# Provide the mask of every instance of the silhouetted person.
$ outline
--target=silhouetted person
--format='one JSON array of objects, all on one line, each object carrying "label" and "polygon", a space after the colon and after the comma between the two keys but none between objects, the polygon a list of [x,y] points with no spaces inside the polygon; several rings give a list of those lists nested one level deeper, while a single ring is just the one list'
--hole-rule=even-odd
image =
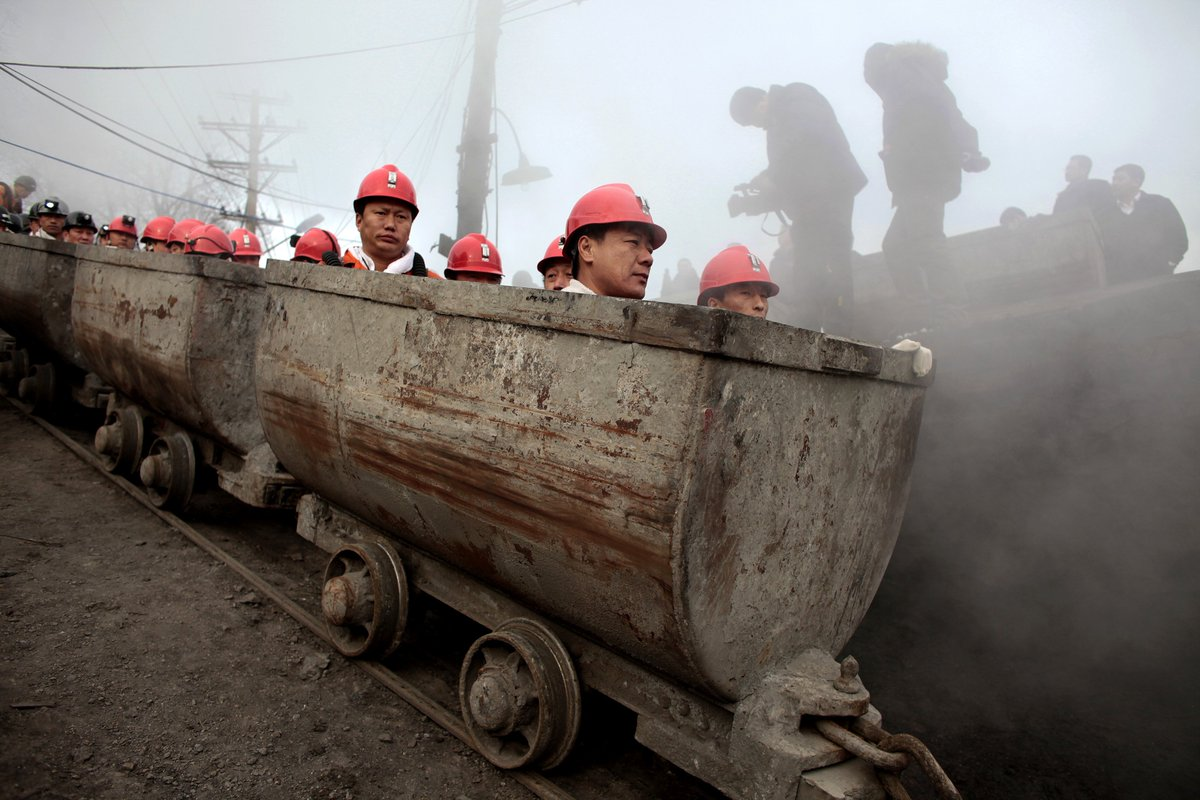
[{"label": "silhouetted person", "polygon": [[1073,155],[1069,160],[1064,170],[1064,176],[1068,184],[1057,196],[1052,213],[1058,215],[1080,208],[1089,208],[1094,218],[1098,219],[1112,207],[1114,201],[1111,188],[1106,181],[1089,177],[1093,165],[1091,158],[1085,155]]},{"label": "silhouetted person", "polygon": [[1100,221],[1109,284],[1172,274],[1188,249],[1186,228],[1178,211],[1172,202],[1165,197],[1140,191],[1146,175],[1143,168],[1135,164],[1127,164],[1116,168],[1112,181],[1112,189],[1116,202]]},{"label": "silhouetted person", "polygon": [[867,50],[864,62],[864,79],[883,101],[883,146],[881,154],[895,212],[881,248],[901,299],[908,303],[915,318],[907,322],[917,327],[938,318],[952,318],[964,299],[959,277],[952,272],[945,246],[944,221],[945,204],[961,194],[962,171],[981,172],[991,163],[979,153],[977,132],[963,117],[947,84],[948,57],[944,51],[923,42],[892,44],[877,43]]},{"label": "silhouetted person", "polygon": [[1015,229],[1019,227],[1028,220],[1028,215],[1024,210],[1018,207],[1007,207],[1001,214],[999,219],[1000,225],[1010,229]]},{"label": "silhouetted person", "polygon": [[34,178],[26,175],[16,177],[11,187],[4,182],[0,182],[0,207],[12,214],[19,214],[24,211],[23,202],[32,192],[36,190],[37,184]]},{"label": "silhouetted person", "polygon": [[868,181],[853,155],[832,106],[814,87],[799,82],[784,86],[773,85],[768,91],[748,86],[738,90],[731,99],[730,114],[739,125],[760,127],[766,130],[768,167],[749,184],[750,195],[734,195],[729,202],[730,216],[781,211],[789,218],[794,257],[791,264],[780,264],[774,278],[782,283],[799,314],[792,322],[805,327],[849,335],[853,320],[853,285],[851,267],[853,200]]}]

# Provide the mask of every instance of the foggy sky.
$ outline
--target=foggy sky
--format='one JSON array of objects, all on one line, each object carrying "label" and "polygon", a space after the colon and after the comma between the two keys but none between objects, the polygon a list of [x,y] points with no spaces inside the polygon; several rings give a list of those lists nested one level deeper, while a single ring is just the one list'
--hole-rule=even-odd
[{"label": "foggy sky", "polygon": [[[1101,0],[1005,0],[1001,2],[826,3],[591,0],[558,8],[562,0],[511,1],[499,45],[496,104],[512,119],[530,162],[550,167],[555,177],[526,187],[500,187],[498,231],[494,201],[484,231],[499,244],[507,274],[532,268],[580,194],[604,182],[625,181],[646,197],[670,238],[658,254],[648,296],[656,296],[663,268],[689,257],[698,268],[730,242],[739,241],[769,259],[778,225],[774,218],[729,218],[724,206],[731,189],[765,167],[764,133],[730,121],[727,100],[739,86],[804,81],[829,98],[871,183],[858,197],[855,213],[856,250],[875,252],[891,217],[880,159],[880,101],[861,79],[862,54],[874,41],[928,40],[950,53],[950,86],[994,165],[988,173],[964,176],[964,195],[946,208],[949,235],[995,225],[1002,208],[1016,204],[1032,214],[1051,210],[1068,156],[1084,152],[1096,161],[1093,176],[1107,179],[1118,165],[1134,161],[1147,169],[1145,190],[1172,198],[1193,235],[1200,227],[1200,153],[1192,138],[1200,126],[1200,101],[1185,81],[1200,73],[1200,2],[1156,0],[1135,5]],[[242,118],[247,110],[228,94],[256,90],[291,102],[267,111],[278,123],[307,126],[267,153],[271,160],[298,165],[298,174],[281,176],[274,187],[339,208],[266,200],[259,212],[293,224],[318,211],[346,241],[356,238],[349,206],[364,173],[392,161],[415,180],[421,209],[411,241],[426,254],[441,233],[455,233],[457,152],[471,67],[473,2],[211,2],[196,4],[111,0],[23,6],[0,21],[3,60],[76,64],[168,64],[272,58],[376,46],[463,33],[445,40],[366,54],[275,65],[181,71],[93,72],[28,69],[27,75],[111,117],[193,154],[235,159],[240,154],[216,132],[201,130],[197,120]],[[6,77],[0,78],[0,136],[60,157],[175,193],[185,189],[188,174],[82,121]],[[129,211],[144,221],[159,211],[157,199],[0,144],[0,180],[30,172],[41,183],[35,197],[53,193],[104,220]],[[517,167],[513,134],[502,119],[497,127],[499,173]],[[229,189],[220,201],[232,206],[245,201]],[[1190,253],[1181,268],[1194,269],[1200,258]]]}]

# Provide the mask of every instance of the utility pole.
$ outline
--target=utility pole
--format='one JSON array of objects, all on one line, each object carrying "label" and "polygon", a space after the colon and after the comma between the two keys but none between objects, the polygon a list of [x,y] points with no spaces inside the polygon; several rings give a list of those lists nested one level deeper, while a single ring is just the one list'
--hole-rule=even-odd
[{"label": "utility pole", "polygon": [[[231,96],[236,100],[250,103],[250,123],[200,121],[200,127],[210,130],[218,130],[246,154],[246,161],[208,160],[209,167],[245,172],[248,189],[245,209],[243,214],[224,214],[227,218],[240,220],[249,231],[256,232],[256,225],[260,218],[258,212],[258,196],[279,173],[296,173],[295,165],[280,165],[267,162],[263,157],[263,153],[281,141],[289,134],[304,129],[300,127],[277,125],[271,122],[263,123],[260,118],[260,106],[265,105],[286,105],[286,100],[263,97],[256,91],[250,95],[235,94]],[[274,138],[263,144],[265,134],[275,134]],[[245,135],[246,141],[234,136],[234,132]]]},{"label": "utility pole", "polygon": [[503,0],[477,0],[477,14],[474,61],[461,143],[458,149],[460,156],[458,178],[458,204],[457,239],[473,232],[481,232],[484,208],[488,193],[488,175],[495,136],[491,131],[495,80],[495,68]]}]

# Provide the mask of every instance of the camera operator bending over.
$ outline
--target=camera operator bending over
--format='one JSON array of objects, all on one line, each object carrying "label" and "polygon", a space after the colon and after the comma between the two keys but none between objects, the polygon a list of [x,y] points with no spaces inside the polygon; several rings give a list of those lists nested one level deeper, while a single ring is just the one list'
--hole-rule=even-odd
[{"label": "camera operator bending over", "polygon": [[851,257],[853,243],[852,222],[854,199],[868,181],[853,155],[832,106],[815,88],[803,83],[772,86],[769,91],[745,86],[733,94],[729,112],[736,123],[766,130],[768,168],[742,188],[747,193],[729,198],[730,216],[781,211],[789,218],[794,257],[791,268],[775,274],[799,308],[798,317],[787,322],[849,336],[854,308]]}]

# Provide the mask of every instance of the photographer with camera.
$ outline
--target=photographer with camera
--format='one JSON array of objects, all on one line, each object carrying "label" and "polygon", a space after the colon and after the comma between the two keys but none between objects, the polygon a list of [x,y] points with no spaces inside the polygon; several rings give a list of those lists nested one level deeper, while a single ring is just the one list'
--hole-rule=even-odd
[{"label": "photographer with camera", "polygon": [[864,59],[864,80],[881,98],[883,109],[883,147],[881,153],[888,186],[893,196],[894,217],[881,246],[885,261],[910,318],[898,322],[903,331],[958,320],[965,302],[960,280],[951,267],[945,247],[944,219],[945,205],[961,193],[962,172],[983,172],[991,162],[980,154],[977,131],[966,122],[948,85],[948,58],[945,52],[925,42],[893,44],[878,43],[869,48]]},{"label": "photographer with camera", "polygon": [[774,211],[786,216],[793,245],[793,263],[774,275],[785,290],[795,312],[786,322],[848,336],[852,330],[853,288],[851,269],[853,199],[868,181],[855,159],[830,103],[814,88],[803,83],[773,86],[768,90],[745,86],[732,95],[729,114],[739,125],[763,128],[766,132],[768,167],[750,182],[737,187],[728,204],[731,216],[764,214]]}]

